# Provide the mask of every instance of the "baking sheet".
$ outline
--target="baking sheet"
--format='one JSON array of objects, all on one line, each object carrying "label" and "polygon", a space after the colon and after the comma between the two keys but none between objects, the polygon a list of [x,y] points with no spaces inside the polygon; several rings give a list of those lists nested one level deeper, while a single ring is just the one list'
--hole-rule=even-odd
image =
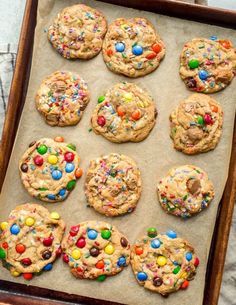
[{"label": "baking sheet", "polygon": [[[34,202],[41,203],[51,211],[57,210],[66,222],[68,228],[73,225],[86,220],[101,220],[110,222],[115,225],[132,241],[149,226],[156,226],[161,233],[171,229],[176,230],[178,235],[189,240],[195,247],[200,259],[200,263],[195,280],[190,283],[190,287],[185,291],[181,291],[164,298],[139,286],[134,277],[130,266],[117,276],[108,278],[104,283],[86,280],[77,280],[71,275],[67,266],[60,260],[55,263],[53,270],[35,278],[28,284],[81,295],[123,303],[141,305],[165,304],[198,305],[202,304],[208,254],[219,202],[226,182],[231,148],[235,110],[236,90],[236,79],[227,89],[212,96],[221,103],[225,113],[222,139],[214,151],[194,156],[188,156],[174,150],[169,135],[169,113],[182,100],[192,93],[186,89],[178,74],[179,60],[179,55],[185,42],[195,37],[209,37],[214,34],[221,38],[230,38],[236,46],[236,34],[234,30],[222,28],[136,10],[124,8],[91,0],[82,2],[104,11],[109,23],[120,16],[125,18],[141,16],[146,17],[154,24],[166,45],[166,56],[158,69],[147,76],[136,79],[130,79],[110,72],[104,64],[101,53],[93,59],[88,61],[70,61],[63,58],[53,49],[47,39],[46,31],[52,20],[59,10],[66,6],[81,2],[70,0],[39,0],[37,25],[35,37],[33,61],[29,86],[26,101],[20,123],[16,140],[0,198],[0,221],[6,219],[11,210],[18,204],[26,202]],[[141,198],[135,211],[128,215],[117,218],[108,218],[95,212],[92,208],[88,208],[83,190],[85,174],[78,182],[76,187],[65,202],[53,204],[48,204],[32,199],[22,185],[18,172],[18,161],[30,142],[43,137],[54,137],[61,134],[66,141],[75,143],[81,159],[81,167],[86,171],[90,160],[104,154],[115,152],[127,154],[136,160],[140,168],[143,181],[143,190]],[[89,131],[91,114],[97,102],[97,97],[102,94],[105,89],[122,80],[134,82],[149,91],[156,101],[158,116],[156,125],[147,139],[139,143],[114,144],[99,136]],[[48,126],[36,109],[34,103],[34,97],[42,79],[56,70],[67,70],[79,73],[88,83],[91,94],[91,100],[80,123],[76,126],[61,128]],[[196,217],[185,221],[170,215],[165,214],[158,202],[156,192],[157,181],[168,171],[170,167],[184,164],[193,164],[199,166],[208,172],[210,178],[214,183],[216,195],[209,208]],[[0,266],[0,279],[16,282],[27,283],[21,278],[12,278],[7,270]]]}]

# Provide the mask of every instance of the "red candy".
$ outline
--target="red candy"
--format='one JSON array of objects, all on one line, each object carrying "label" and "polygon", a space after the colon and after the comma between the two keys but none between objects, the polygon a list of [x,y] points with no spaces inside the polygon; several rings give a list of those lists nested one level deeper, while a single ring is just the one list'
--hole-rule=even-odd
[{"label": "red candy", "polygon": [[213,122],[211,116],[209,114],[205,114],[204,117],[204,121],[205,123],[210,125],[214,123]]},{"label": "red candy", "polygon": [[113,54],[113,53],[112,49],[107,49],[107,52],[106,52],[108,56],[112,56]]},{"label": "red candy", "polygon": [[106,124],[106,120],[104,116],[98,116],[97,121],[98,125],[102,127]]},{"label": "red candy", "polygon": [[104,261],[101,260],[97,262],[95,266],[96,266],[97,269],[103,269],[105,264],[104,265]]},{"label": "red candy", "polygon": [[8,244],[9,243],[5,242],[2,244],[2,248],[7,249],[8,248]]},{"label": "red candy", "polygon": [[84,238],[82,236],[81,239],[80,237],[76,243],[76,246],[79,248],[84,248],[86,244],[86,242]]},{"label": "red candy", "polygon": [[63,254],[63,260],[65,263],[69,263],[69,258],[67,254]]},{"label": "red candy", "polygon": [[181,289],[186,289],[189,285],[189,281],[185,280],[181,286]]},{"label": "red candy", "polygon": [[60,257],[61,253],[62,255],[62,250],[60,246],[56,251],[56,257]]},{"label": "red candy", "polygon": [[47,247],[51,246],[53,241],[53,237],[47,237],[49,238],[44,238],[43,242],[44,246],[48,246]]},{"label": "red candy", "polygon": [[29,266],[33,263],[32,262],[30,258],[25,258],[21,260],[21,263],[24,265]]},{"label": "red candy", "polygon": [[198,266],[200,262],[198,258],[196,258],[194,262],[194,266],[197,267]]},{"label": "red candy", "polygon": [[69,233],[70,233],[71,236],[76,236],[79,230],[79,226],[72,226]]},{"label": "red candy", "polygon": [[162,48],[160,44],[156,43],[152,45],[152,49],[155,53],[159,53],[160,52]]},{"label": "red candy", "polygon": [[145,57],[150,60],[155,58],[157,54],[154,52],[150,53]]},{"label": "red candy", "polygon": [[17,244],[15,248],[16,252],[21,254],[25,252],[25,246],[22,244]]},{"label": "red candy", "polygon": [[67,162],[72,162],[74,159],[74,154],[72,152],[69,152],[65,153],[64,157]]},{"label": "red candy", "polygon": [[35,165],[40,166],[42,165],[44,161],[42,157],[38,155],[37,154],[34,158],[34,161]]},{"label": "red candy", "polygon": [[139,247],[137,247],[135,248],[135,252],[138,256],[139,255],[143,254],[143,248]]},{"label": "red candy", "polygon": [[33,274],[31,273],[23,273],[23,276],[25,280],[31,280],[33,278]]}]

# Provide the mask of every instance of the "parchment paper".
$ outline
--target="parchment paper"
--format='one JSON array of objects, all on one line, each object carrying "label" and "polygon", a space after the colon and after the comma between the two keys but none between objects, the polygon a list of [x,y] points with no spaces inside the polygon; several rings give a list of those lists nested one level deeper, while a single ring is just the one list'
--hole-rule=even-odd
[{"label": "parchment paper", "polygon": [[[161,233],[171,229],[176,230],[178,235],[189,240],[195,247],[200,259],[200,263],[195,280],[190,283],[190,287],[185,291],[180,291],[171,295],[166,299],[139,286],[134,277],[130,266],[117,276],[108,278],[104,283],[86,280],[76,280],[70,273],[67,265],[60,260],[55,263],[53,270],[33,279],[29,284],[51,289],[129,304],[144,305],[165,304],[198,305],[202,304],[207,259],[219,202],[222,195],[228,171],[235,110],[236,88],[236,79],[227,89],[213,96],[222,104],[225,113],[222,139],[215,150],[207,153],[194,156],[188,156],[174,150],[169,135],[169,122],[168,118],[171,110],[183,99],[192,94],[185,87],[178,74],[179,62],[179,55],[185,42],[195,37],[209,37],[213,35],[223,38],[230,38],[236,47],[236,32],[232,30],[159,15],[147,12],[124,8],[95,1],[84,1],[85,3],[103,11],[107,18],[109,23],[116,18],[142,16],[148,18],[158,30],[166,45],[166,57],[157,70],[147,76],[136,79],[130,79],[114,74],[107,69],[100,54],[92,60],[86,61],[70,61],[63,58],[52,48],[47,39],[46,30],[59,10],[66,6],[80,2],[71,0],[66,1],[58,0],[39,0],[38,19],[35,37],[33,62],[28,92],[17,136],[0,199],[0,217],[2,221],[6,219],[11,210],[17,205],[26,202],[35,202],[43,204],[51,211],[57,210],[67,224],[67,228],[82,221],[95,219],[111,222],[127,235],[131,243],[149,226],[156,226]],[[43,137],[53,137],[57,135],[63,135],[66,141],[75,143],[81,158],[81,166],[86,171],[90,159],[113,152],[123,153],[132,157],[137,161],[142,173],[143,185],[143,190],[141,198],[135,211],[128,215],[117,218],[107,218],[97,213],[92,209],[87,207],[83,188],[85,175],[79,180],[76,187],[67,200],[61,203],[48,204],[32,199],[21,184],[18,169],[18,161],[30,142]],[[157,123],[150,135],[145,141],[139,143],[113,144],[102,137],[88,131],[90,127],[90,118],[97,101],[97,97],[102,94],[105,89],[117,82],[127,80],[134,82],[147,89],[153,96],[156,102],[158,113]],[[91,93],[91,100],[78,126],[61,128],[48,126],[37,111],[34,104],[34,97],[42,79],[53,71],[62,69],[77,72],[88,82]],[[158,202],[156,192],[157,181],[168,171],[170,167],[184,164],[195,164],[207,171],[214,184],[216,195],[209,208],[194,218],[184,221],[174,216],[165,214]],[[12,278],[7,270],[0,266],[0,279],[26,283],[22,278]]]}]

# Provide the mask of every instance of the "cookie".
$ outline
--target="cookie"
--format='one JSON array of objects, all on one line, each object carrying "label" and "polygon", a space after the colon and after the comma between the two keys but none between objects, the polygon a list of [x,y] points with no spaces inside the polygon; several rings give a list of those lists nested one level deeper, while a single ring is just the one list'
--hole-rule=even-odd
[{"label": "cookie", "polygon": [[86,82],[76,73],[68,72],[56,71],[50,75],[45,78],[42,82],[40,86],[35,99],[36,105],[37,110],[44,116],[46,123],[52,126],[67,126],[74,125],[78,123],[82,117],[84,111],[89,101],[90,96]]},{"label": "cookie", "polygon": [[132,142],[137,142],[141,141],[147,137],[154,126],[156,122],[157,111],[156,108],[155,103],[152,98],[147,92],[136,85],[131,83],[122,82],[115,85],[106,91],[105,95],[98,98],[98,103],[92,115],[91,122],[92,127],[95,133],[100,134],[111,141],[119,143],[131,141]]},{"label": "cookie", "polygon": [[228,40],[218,40],[216,36],[212,36],[212,39],[196,38],[186,43],[180,56],[180,75],[188,89],[199,92],[210,93],[219,91],[225,88],[232,80],[236,72],[236,53],[232,43]]},{"label": "cookie", "polygon": [[129,264],[130,258],[130,244],[124,235],[119,232],[117,228],[105,222],[91,221],[87,221],[71,227],[69,234],[64,238],[62,243],[63,257],[63,261],[68,264],[72,273],[76,278],[87,279],[95,279],[99,281],[104,281],[107,276],[115,275],[120,272]]},{"label": "cookie", "polygon": [[176,232],[171,230],[164,234],[158,234],[156,228],[151,227],[147,230],[147,234],[137,240],[131,250],[131,263],[134,274],[139,284],[152,291],[159,293],[164,296],[177,291],[180,289],[186,289],[189,285],[189,281],[193,279],[196,273],[196,269],[199,264],[199,260],[195,253],[194,249],[189,242],[181,238],[178,238]]},{"label": "cookie", "polygon": [[48,38],[54,48],[64,57],[68,59],[74,59],[78,58],[83,59],[89,59],[97,55],[101,50],[104,36],[107,30],[107,23],[104,15],[99,11],[83,4],[77,4],[72,6],[64,8],[55,18],[52,25],[48,29]]},{"label": "cookie", "polygon": [[170,114],[171,130],[170,136],[173,140],[174,146],[177,150],[181,151],[187,154],[194,154],[204,152],[206,152],[215,148],[219,141],[222,133],[223,117],[223,113],[220,104],[215,101],[212,97],[198,93],[190,96],[185,100],[181,101],[175,110]]},{"label": "cookie", "polygon": [[140,172],[135,161],[129,157],[115,153],[92,160],[86,176],[85,187],[85,195],[90,206],[100,213],[109,216],[119,216],[119,215],[132,212],[135,208],[140,197],[142,185],[141,176]]},{"label": "cookie", "polygon": [[175,167],[169,170],[169,171],[165,177],[161,179],[157,187],[157,192],[161,206],[167,213],[184,218],[188,218],[195,214],[200,212],[208,206],[214,197],[215,194],[212,182],[208,178],[207,173],[200,168],[192,165],[182,165],[184,166]]},{"label": "cookie", "polygon": [[103,44],[103,57],[107,66],[111,71],[125,75],[129,77],[139,77],[150,73],[158,67],[165,54],[165,46],[160,38],[151,22],[144,18],[132,18],[130,19],[118,18],[110,24]]},{"label": "cookie", "polygon": [[50,271],[53,267],[53,263],[57,257],[59,257],[61,253],[61,248],[60,246],[63,235],[65,229],[65,225],[59,214],[56,212],[49,213],[47,209],[40,205],[29,203],[17,206],[10,214],[8,221],[0,223],[0,259],[2,259],[3,266],[9,270],[12,276],[16,277],[23,275],[24,279],[28,280],[32,279],[34,275],[40,275],[42,271]]},{"label": "cookie", "polygon": [[54,139],[44,138],[31,143],[19,162],[19,169],[22,182],[29,194],[35,198],[48,202],[54,202],[63,201],[73,189],[75,187],[77,178],[81,177],[82,173],[82,169],[78,167],[80,158],[76,152],[76,148],[74,144],[69,144],[62,142],[64,141],[63,137],[57,137]]}]

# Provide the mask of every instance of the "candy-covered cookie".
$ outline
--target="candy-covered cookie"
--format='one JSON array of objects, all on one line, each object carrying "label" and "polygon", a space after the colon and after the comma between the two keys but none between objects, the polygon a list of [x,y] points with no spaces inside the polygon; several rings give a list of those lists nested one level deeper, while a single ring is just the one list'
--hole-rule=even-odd
[{"label": "candy-covered cookie", "polygon": [[212,182],[208,178],[207,173],[200,168],[192,165],[182,165],[184,166],[175,167],[169,170],[166,176],[159,181],[157,188],[157,192],[161,206],[166,212],[183,218],[187,218],[202,211],[203,209],[207,208],[210,203],[214,197],[214,190]]},{"label": "candy-covered cookie", "polygon": [[68,264],[72,273],[76,278],[95,279],[99,281],[104,281],[107,276],[115,275],[120,272],[129,264],[130,258],[130,245],[127,239],[123,234],[119,232],[117,228],[105,222],[91,221],[87,221],[71,227],[69,234],[64,238],[62,243],[63,257],[64,262]]},{"label": "candy-covered cookie", "polygon": [[24,279],[28,280],[32,279],[33,275],[40,275],[42,271],[50,271],[56,258],[61,255],[61,248],[60,246],[63,235],[65,229],[65,225],[59,214],[56,212],[49,213],[47,209],[40,205],[28,203],[16,207],[10,214],[7,222],[2,222],[0,225],[0,259],[2,260],[3,266],[9,270],[12,276],[17,277],[23,275]]},{"label": "candy-covered cookie", "polygon": [[110,24],[103,44],[103,54],[104,60],[108,68],[113,72],[123,74],[129,77],[136,77],[145,75],[156,69],[159,65],[165,54],[165,46],[160,38],[151,22],[144,18],[132,18],[130,19],[118,18]]},{"label": "candy-covered cookie", "polygon": [[64,57],[68,59],[73,58],[89,59],[97,55],[100,51],[102,47],[103,39],[107,30],[107,23],[104,15],[99,11],[83,4],[77,4],[72,6],[64,8],[56,17],[48,30],[48,39],[56,50]]},{"label": "candy-covered cookie", "polygon": [[219,141],[222,133],[223,115],[221,107],[212,97],[198,93],[190,96],[185,100],[181,101],[175,110],[170,114],[171,130],[170,136],[173,140],[175,148],[187,154],[194,154],[204,152],[206,152],[215,148]]},{"label": "candy-covered cookie", "polygon": [[178,238],[176,232],[171,230],[164,234],[158,234],[156,228],[148,228],[147,234],[137,240],[131,250],[131,264],[136,278],[139,284],[150,290],[157,292],[164,296],[177,291],[180,289],[186,289],[189,285],[189,281],[193,279],[196,273],[196,269],[199,264],[199,260],[195,253],[194,249],[189,242],[181,238]]},{"label": "candy-covered cookie", "polygon": [[103,135],[104,137],[113,142],[118,142],[118,143],[131,141],[133,142],[137,142],[141,141],[147,137],[154,126],[156,121],[157,112],[155,103],[147,91],[132,83],[121,82],[115,85],[106,91],[105,95],[98,98],[98,103],[93,113],[91,120],[92,127],[95,133]]},{"label": "candy-covered cookie", "polygon": [[228,40],[218,40],[216,36],[212,36],[211,39],[200,38],[196,38],[186,43],[180,56],[180,75],[188,89],[199,92],[210,93],[219,91],[225,88],[232,80],[236,72],[236,53],[232,43]]},{"label": "candy-covered cookie", "polygon": [[78,167],[80,159],[76,151],[76,148],[74,144],[70,144],[64,143],[63,137],[57,137],[54,139],[44,138],[31,143],[19,162],[19,169],[22,182],[29,193],[32,196],[43,201],[52,202],[63,201],[74,188],[76,184],[76,179],[82,175],[82,169]]},{"label": "candy-covered cookie", "polygon": [[134,210],[141,195],[141,186],[142,184],[140,172],[135,161],[129,157],[115,153],[90,161],[90,166],[87,173],[85,185],[85,192],[89,205],[93,207],[98,212],[107,216],[117,216],[128,212],[129,213]]},{"label": "candy-covered cookie", "polygon": [[54,126],[65,126],[74,125],[78,123],[82,117],[84,111],[89,101],[90,97],[87,85],[86,83],[78,74],[70,72],[56,71],[50,75],[45,78],[42,82],[40,86],[35,99],[36,105],[37,110],[44,116],[45,120],[49,125]]}]

